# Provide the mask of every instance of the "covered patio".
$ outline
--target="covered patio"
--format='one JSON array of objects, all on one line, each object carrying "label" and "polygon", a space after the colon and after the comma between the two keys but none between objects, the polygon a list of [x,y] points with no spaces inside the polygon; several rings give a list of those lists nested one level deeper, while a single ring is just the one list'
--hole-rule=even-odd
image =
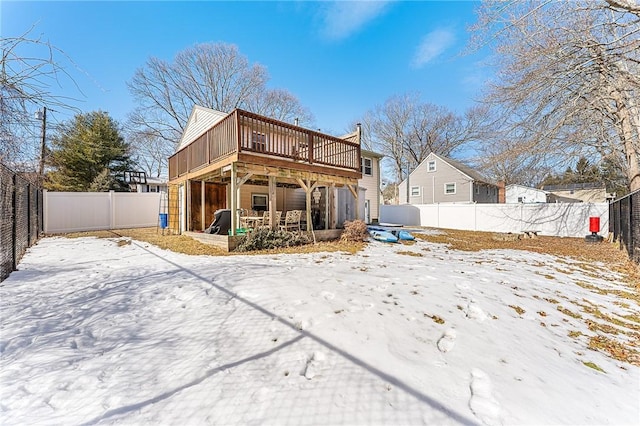
[{"label": "covered patio", "polygon": [[[270,226],[277,228],[276,212],[281,211],[283,219],[288,210],[302,210],[305,231],[337,229],[344,221],[360,218],[358,181],[361,177],[360,164],[360,127],[348,138],[342,139],[238,109],[224,116],[219,112],[200,107],[194,107],[178,151],[169,158],[169,228],[176,233],[202,233],[212,221],[215,210],[231,209],[231,223],[229,237],[234,237],[240,225],[240,211],[268,212]],[[204,127],[197,122],[212,124]],[[202,131],[198,134],[198,125]]]}]

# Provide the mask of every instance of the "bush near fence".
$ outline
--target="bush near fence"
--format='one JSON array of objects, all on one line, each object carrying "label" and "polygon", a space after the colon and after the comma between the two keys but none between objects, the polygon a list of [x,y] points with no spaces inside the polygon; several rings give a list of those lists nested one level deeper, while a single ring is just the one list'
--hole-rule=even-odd
[{"label": "bush near fence", "polygon": [[640,190],[638,190],[614,201],[610,204],[609,211],[610,220],[609,225],[609,230],[613,235],[613,242],[618,241],[620,245],[620,250],[626,250],[631,260],[640,265]]},{"label": "bush near fence", "polygon": [[18,263],[28,248],[36,242],[42,233],[43,213],[43,205],[42,190],[36,178],[31,180],[27,175],[17,173],[0,162],[0,282],[7,278],[12,271],[16,270]]}]

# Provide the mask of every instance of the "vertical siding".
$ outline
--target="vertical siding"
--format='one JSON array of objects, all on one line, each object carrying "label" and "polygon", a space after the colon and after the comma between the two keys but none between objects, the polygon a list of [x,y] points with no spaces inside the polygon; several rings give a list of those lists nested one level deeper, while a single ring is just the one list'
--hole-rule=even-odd
[{"label": "vertical siding", "polygon": [[[306,210],[306,198],[304,190],[297,188],[286,188],[278,187],[276,190],[276,209],[281,211],[294,210]],[[268,186],[264,185],[252,185],[246,184],[241,187],[239,208],[250,210],[252,209],[251,200],[252,194],[261,194],[268,195]]]},{"label": "vertical siding", "polygon": [[305,191],[299,188],[294,189],[288,189],[286,193],[286,197],[283,210],[306,210],[306,198]]}]

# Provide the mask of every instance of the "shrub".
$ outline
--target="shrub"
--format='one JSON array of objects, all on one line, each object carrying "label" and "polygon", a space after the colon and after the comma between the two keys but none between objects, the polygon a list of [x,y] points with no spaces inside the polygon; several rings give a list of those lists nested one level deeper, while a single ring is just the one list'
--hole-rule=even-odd
[{"label": "shrub", "polygon": [[342,232],[341,239],[342,241],[351,242],[358,242],[367,241],[369,236],[367,226],[364,221],[360,220],[356,220],[352,221],[344,221],[344,231]]},{"label": "shrub", "polygon": [[265,228],[261,228],[251,232],[241,239],[235,251],[241,252],[297,246],[310,243],[309,239],[305,234]]}]

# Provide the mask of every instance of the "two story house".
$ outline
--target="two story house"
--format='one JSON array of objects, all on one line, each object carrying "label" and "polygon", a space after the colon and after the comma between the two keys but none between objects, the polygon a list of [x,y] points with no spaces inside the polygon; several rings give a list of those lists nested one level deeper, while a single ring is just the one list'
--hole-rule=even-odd
[{"label": "two story house", "polygon": [[478,172],[459,162],[436,154],[432,152],[409,174],[409,178],[401,182],[399,186],[399,204],[465,203],[498,203],[498,186],[492,183]]},{"label": "two story house", "polygon": [[[194,106],[175,154],[169,158],[169,175],[168,226],[173,232],[202,231],[211,223],[215,210],[231,209],[231,235],[235,233],[239,210],[268,211],[273,223],[276,211],[305,210],[306,229],[329,230],[339,228],[345,220],[364,219],[367,204],[379,203],[379,185],[370,189],[367,182],[361,183],[363,167],[360,126],[352,133],[340,138],[238,109],[227,114],[199,106]],[[378,170],[371,174],[379,179],[379,167],[377,162],[370,164]],[[380,158],[373,154],[369,158]]]}]

